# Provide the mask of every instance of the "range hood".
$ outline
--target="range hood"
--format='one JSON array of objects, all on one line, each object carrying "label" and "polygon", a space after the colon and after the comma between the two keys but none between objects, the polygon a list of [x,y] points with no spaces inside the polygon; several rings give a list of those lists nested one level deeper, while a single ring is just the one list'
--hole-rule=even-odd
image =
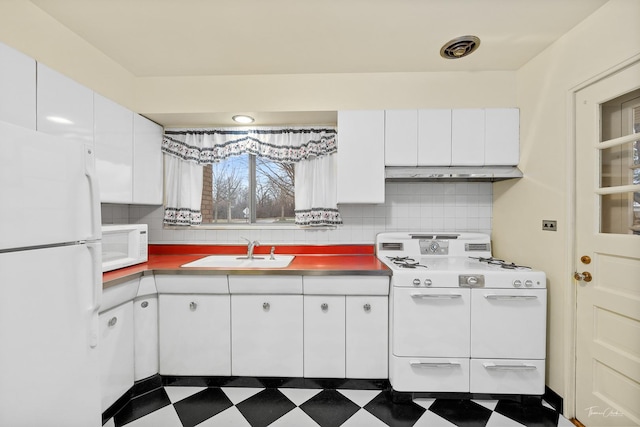
[{"label": "range hood", "polygon": [[424,166],[416,167],[405,167],[387,166],[385,169],[385,179],[388,181],[462,181],[485,182],[492,182],[516,178],[521,178],[524,174],[515,166],[462,166],[440,167],[428,167]]}]

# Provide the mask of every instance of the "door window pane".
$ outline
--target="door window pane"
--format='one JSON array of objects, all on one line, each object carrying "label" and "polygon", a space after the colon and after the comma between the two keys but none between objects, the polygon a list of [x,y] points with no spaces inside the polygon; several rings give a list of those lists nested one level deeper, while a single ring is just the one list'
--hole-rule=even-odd
[{"label": "door window pane", "polygon": [[640,234],[640,192],[623,193],[606,195],[601,195],[601,228],[600,232],[604,233],[625,234]]}]

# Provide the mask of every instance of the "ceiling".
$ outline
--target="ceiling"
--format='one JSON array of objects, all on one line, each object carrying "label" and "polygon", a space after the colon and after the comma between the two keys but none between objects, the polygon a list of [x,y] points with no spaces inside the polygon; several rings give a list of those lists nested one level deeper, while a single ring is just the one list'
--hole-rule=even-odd
[{"label": "ceiling", "polygon": [[[30,0],[38,7],[137,77],[209,76],[226,75],[347,73],[516,70],[604,4],[607,0],[203,0]],[[439,57],[440,47],[449,40],[462,35],[476,35],[481,39],[480,48],[470,56],[454,60]]]}]

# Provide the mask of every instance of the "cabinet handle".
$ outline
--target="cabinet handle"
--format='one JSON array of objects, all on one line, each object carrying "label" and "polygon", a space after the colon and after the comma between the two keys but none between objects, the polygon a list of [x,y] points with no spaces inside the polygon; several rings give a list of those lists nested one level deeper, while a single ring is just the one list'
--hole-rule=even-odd
[{"label": "cabinet handle", "polygon": [[321,306],[321,310],[325,312],[328,311],[328,304],[326,303],[322,303]]},{"label": "cabinet handle", "polygon": [[270,303],[266,302],[265,303],[264,301],[263,306],[264,311],[269,311],[270,309]]},{"label": "cabinet handle", "polygon": [[108,326],[110,327],[114,327],[116,325],[117,321],[117,317],[115,317],[111,318],[108,322]]},{"label": "cabinet handle", "polygon": [[483,296],[489,300],[532,300],[537,299],[537,296],[533,295],[503,295],[491,294],[487,294]]},{"label": "cabinet handle", "polygon": [[371,310],[371,306],[368,302],[367,304],[364,304],[363,308],[365,312],[370,312]]},{"label": "cabinet handle", "polygon": [[147,308],[149,304],[147,301],[143,301],[141,304],[142,309],[143,308]]},{"label": "cabinet handle", "polygon": [[535,365],[526,364],[516,365],[502,365],[491,363],[482,363],[486,370],[508,370],[512,371],[525,370],[535,370],[537,369]]},{"label": "cabinet handle", "polygon": [[460,363],[452,362],[427,362],[413,361],[413,360],[409,362],[410,366],[414,367],[423,368],[455,368],[460,367]]},{"label": "cabinet handle", "polygon": [[195,302],[191,302],[189,305],[189,307],[191,311],[195,311],[197,308],[198,304]]}]

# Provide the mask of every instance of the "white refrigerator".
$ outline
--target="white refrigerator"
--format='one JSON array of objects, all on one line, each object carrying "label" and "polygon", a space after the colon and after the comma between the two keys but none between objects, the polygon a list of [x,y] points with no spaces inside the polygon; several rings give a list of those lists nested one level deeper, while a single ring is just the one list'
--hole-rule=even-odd
[{"label": "white refrigerator", "polygon": [[98,316],[102,287],[101,258],[101,218],[93,149],[78,141],[58,137],[0,122],[0,426],[40,426],[89,427],[102,425],[101,415],[98,344]]}]

